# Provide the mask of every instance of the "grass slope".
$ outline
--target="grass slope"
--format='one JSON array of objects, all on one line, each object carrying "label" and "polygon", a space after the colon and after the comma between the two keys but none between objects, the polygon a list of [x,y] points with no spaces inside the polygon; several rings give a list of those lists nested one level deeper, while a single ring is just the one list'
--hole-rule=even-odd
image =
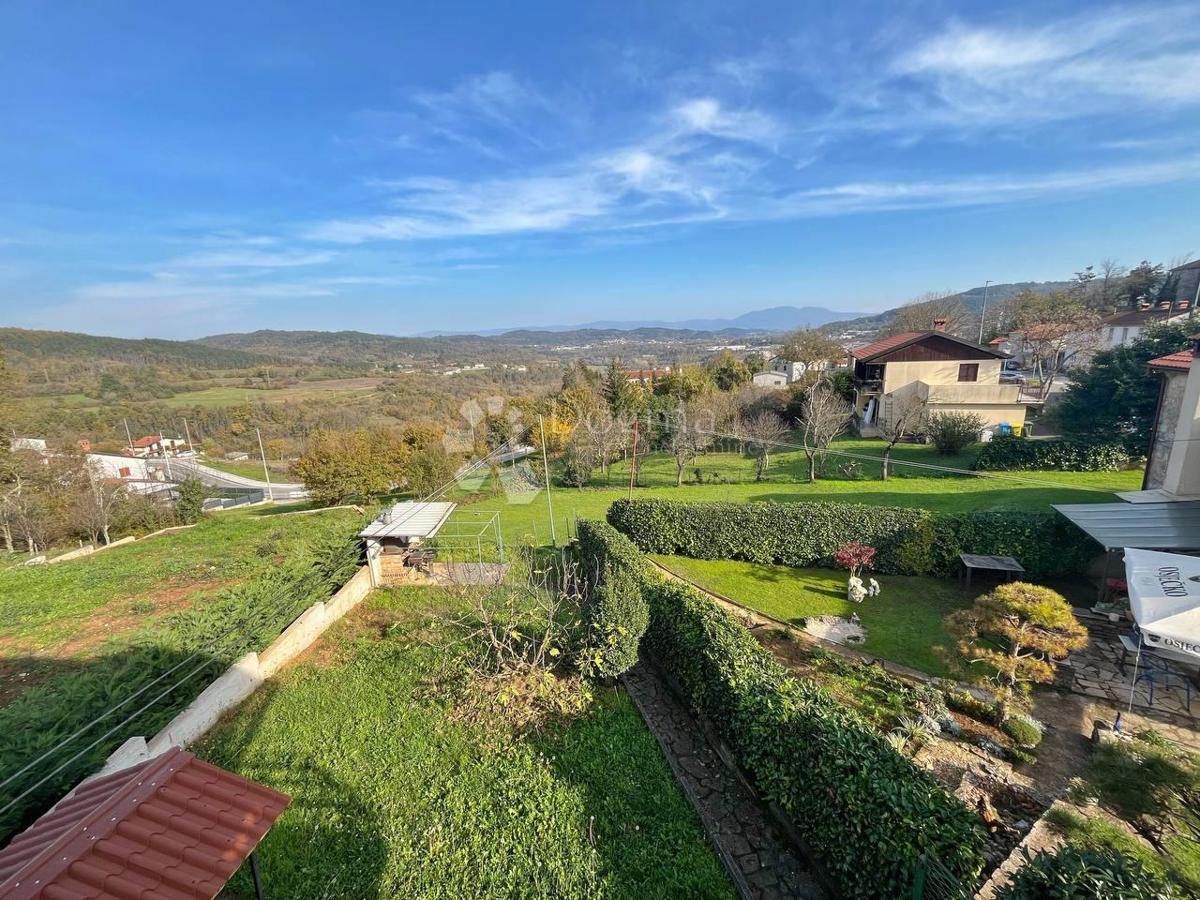
[{"label": "grass slope", "polygon": [[[452,898],[565,897],[732,897],[724,875],[656,744],[625,695],[602,688],[584,709],[532,731],[517,731],[503,714],[464,715],[462,693],[472,688],[465,673],[447,674],[450,634],[429,619],[447,612],[445,593],[411,588],[378,592],[325,639],[315,653],[263,688],[199,748],[203,757],[286,792],[294,801],[262,844],[267,895],[293,898],[354,897]],[[250,893],[244,872],[234,886]]]}]

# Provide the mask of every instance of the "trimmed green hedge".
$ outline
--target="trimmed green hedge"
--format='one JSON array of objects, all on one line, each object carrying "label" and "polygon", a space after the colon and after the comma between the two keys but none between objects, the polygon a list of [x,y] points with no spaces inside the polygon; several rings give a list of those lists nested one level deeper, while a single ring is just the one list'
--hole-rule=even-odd
[{"label": "trimmed green hedge", "polygon": [[819,564],[832,565],[833,554],[850,539],[876,547],[875,571],[894,574],[906,573],[904,559],[913,552],[906,544],[923,534],[921,526],[931,518],[927,510],[826,502],[773,503],[687,502],[649,499],[617,500],[609,508],[607,520],[645,552],[688,556],[703,559],[736,559],[750,562],[801,567]]},{"label": "trimmed green hedge", "polygon": [[652,579],[643,586],[652,617],[643,643],[676,682],[693,710],[705,717],[737,756],[764,796],[780,804],[810,849],[817,854],[841,895],[848,898],[905,897],[911,890],[914,864],[923,852],[934,855],[965,883],[972,884],[982,867],[982,835],[974,815],[933,778],[894,750],[877,731],[815,683],[792,677],[739,623],[696,589],[680,583]]},{"label": "trimmed green hedge", "polygon": [[579,558],[585,573],[597,573],[601,590],[610,576],[615,584],[637,583],[638,595],[649,604],[649,625],[641,642],[676,682],[693,711],[705,717],[737,756],[764,796],[780,805],[813,852],[818,854],[842,896],[849,898],[901,897],[910,893],[914,866],[921,853],[933,854],[966,884],[972,884],[982,867],[982,834],[973,814],[931,777],[894,750],[876,730],[814,683],[794,678],[733,618],[692,587],[657,577],[632,542],[608,524],[584,521],[579,522]]},{"label": "trimmed green hedge", "polygon": [[1119,471],[1130,462],[1129,453],[1119,444],[1103,443],[1070,439],[1032,440],[1017,436],[1000,436],[984,445],[973,466],[977,470],[1017,471],[1022,470],[1094,471]]},{"label": "trimmed green hedge", "polygon": [[1013,556],[1034,576],[1064,576],[1082,572],[1100,548],[1087,535],[1058,514],[994,509],[960,514],[936,514],[927,510],[828,502],[774,503],[685,502],[646,498],[613,502],[607,520],[645,552],[682,555],[704,559],[731,559],[796,567],[832,564],[832,555],[848,540],[858,540],[878,548],[874,569],[884,574],[948,575],[955,571],[960,552]]},{"label": "trimmed green hedge", "polygon": [[640,642],[648,624],[649,611],[641,590],[645,562],[637,548],[628,538],[605,523],[580,519],[578,526],[579,560],[587,589],[583,612],[587,635],[582,657],[584,671],[589,675],[610,678],[618,676],[636,663]]}]

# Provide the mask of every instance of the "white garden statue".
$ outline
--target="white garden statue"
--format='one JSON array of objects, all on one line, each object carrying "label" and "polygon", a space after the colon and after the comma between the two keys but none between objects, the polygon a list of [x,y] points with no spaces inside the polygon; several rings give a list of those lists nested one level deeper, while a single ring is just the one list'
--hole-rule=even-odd
[{"label": "white garden statue", "polygon": [[860,604],[867,595],[867,590],[864,588],[862,580],[856,576],[850,576],[847,587],[847,599],[852,602]]},{"label": "white garden statue", "polygon": [[869,597],[877,597],[881,592],[881,587],[875,578],[869,578],[867,593]]}]

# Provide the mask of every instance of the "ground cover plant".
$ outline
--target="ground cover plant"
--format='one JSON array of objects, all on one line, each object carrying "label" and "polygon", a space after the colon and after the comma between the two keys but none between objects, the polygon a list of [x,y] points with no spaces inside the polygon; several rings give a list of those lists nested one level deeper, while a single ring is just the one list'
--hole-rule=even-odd
[{"label": "ground cover plant", "polygon": [[[472,646],[456,623],[473,609],[472,599],[439,589],[399,588],[376,592],[322,640],[314,652],[259,691],[199,748],[205,758],[286,792],[294,801],[262,844],[266,893],[298,900],[333,896],[438,898],[579,897],[733,897],[733,892],[655,742],[625,694],[559,674],[499,681],[479,676]],[[244,872],[233,886],[249,894],[252,889]]]},{"label": "ground cover plant", "polygon": [[[327,598],[357,570],[361,550],[353,526],[342,516],[305,517],[304,537],[264,526],[249,549],[256,562],[242,570],[250,575],[205,595],[203,600],[151,618],[83,649],[60,648],[58,653],[4,659],[13,676],[31,675],[0,709],[0,795],[0,835],[6,835],[53,802],[80,779],[100,767],[107,755],[131,735],[152,735],[237,657],[265,646],[305,608]],[[140,572],[145,559],[136,555],[123,563],[131,574]],[[134,618],[152,611],[137,604],[153,601],[146,595],[131,603]],[[104,556],[65,564],[81,571]],[[108,552],[115,555],[135,549],[122,547]]]}]

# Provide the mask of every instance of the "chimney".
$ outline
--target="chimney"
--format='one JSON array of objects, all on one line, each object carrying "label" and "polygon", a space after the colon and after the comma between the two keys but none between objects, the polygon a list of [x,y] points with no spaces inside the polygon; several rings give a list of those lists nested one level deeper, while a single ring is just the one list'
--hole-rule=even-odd
[{"label": "chimney", "polygon": [[946,332],[947,320],[944,318],[935,318],[932,323],[934,331]]}]

